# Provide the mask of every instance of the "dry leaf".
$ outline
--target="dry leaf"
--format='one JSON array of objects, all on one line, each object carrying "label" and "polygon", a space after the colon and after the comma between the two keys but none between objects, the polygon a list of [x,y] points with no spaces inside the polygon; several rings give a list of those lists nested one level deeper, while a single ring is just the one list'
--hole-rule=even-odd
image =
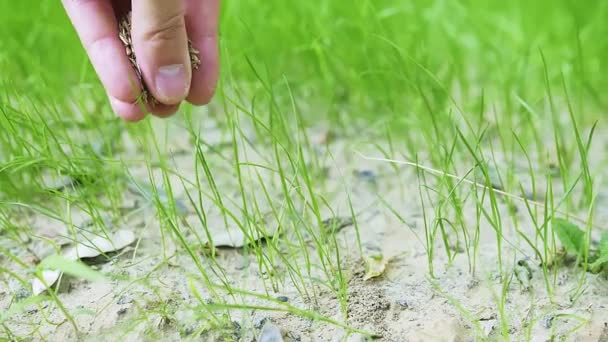
[{"label": "dry leaf", "polygon": [[[250,243],[264,239],[273,237],[278,230],[279,226],[278,222],[274,219],[274,215],[267,214],[263,222],[253,225],[250,230],[244,232],[237,224],[232,224],[225,228],[223,222],[217,222],[217,225],[209,225],[210,233],[213,246],[218,247],[223,247],[240,248]],[[210,241],[206,241],[205,244],[208,245]]]},{"label": "dry leaf", "polygon": [[381,276],[385,271],[386,267],[390,260],[386,258],[381,254],[375,254],[364,257],[365,267],[365,271],[364,280],[367,280]]},{"label": "dry leaf", "polygon": [[[61,271],[49,270],[44,270],[42,273],[42,277],[44,281],[49,287],[55,284],[61,275]],[[32,281],[32,292],[34,296],[38,295],[42,293],[48,289],[40,279],[36,278]]]},{"label": "dry leaf", "polygon": [[[267,230],[266,232],[262,232],[257,229],[252,232],[247,232],[247,236],[239,227],[230,227],[230,228],[221,232],[212,235],[212,241],[214,246],[219,247],[225,247],[240,248],[249,243],[260,240],[263,238],[271,238],[277,230],[276,228]],[[270,226],[265,228],[271,228]]]},{"label": "dry leaf", "polygon": [[[80,258],[93,258],[105,253],[113,252],[122,249],[136,241],[135,235],[132,231],[123,229],[111,234],[109,239],[104,236],[97,236],[89,240],[78,241],[76,246],[72,246],[63,251],[62,256],[69,260],[77,260]],[[53,286],[62,274],[60,271],[50,270],[43,270],[42,274],[43,278],[48,286]],[[32,282],[32,291],[34,295],[38,295],[48,289],[40,279],[36,278]]]},{"label": "dry leaf", "polygon": [[109,239],[104,236],[97,236],[89,240],[85,240],[77,241],[77,245],[69,248],[62,254],[70,260],[75,260],[79,258],[91,258],[96,257],[102,254],[119,250],[131,244],[135,241],[135,236],[132,231],[123,229],[110,234]]}]

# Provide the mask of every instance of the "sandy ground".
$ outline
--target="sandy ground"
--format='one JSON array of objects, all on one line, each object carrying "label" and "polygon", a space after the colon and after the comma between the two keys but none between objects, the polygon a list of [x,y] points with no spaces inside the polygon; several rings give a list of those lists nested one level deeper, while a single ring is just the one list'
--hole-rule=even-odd
[{"label": "sandy ground", "polygon": [[[381,277],[365,280],[364,262],[357,246],[357,234],[354,225],[346,225],[336,235],[344,274],[348,281],[347,318],[334,292],[319,283],[312,283],[307,289],[311,296],[302,296],[288,276],[280,257],[270,261],[279,281],[274,290],[266,269],[261,266],[252,250],[219,248],[216,260],[233,287],[278,299],[299,308],[312,310],[326,317],[375,334],[379,341],[471,341],[476,339],[501,340],[501,331],[505,331],[514,341],[531,340],[608,341],[608,281],[605,277],[588,274],[584,284],[585,292],[573,302],[570,298],[580,279],[580,272],[572,267],[562,267],[552,280],[555,284],[552,299],[547,293],[541,267],[516,232],[509,218],[509,206],[502,201],[500,208],[504,220],[503,267],[507,280],[497,272],[497,245],[494,230],[482,219],[476,273],[470,272],[465,249],[460,246],[449,246],[456,255],[449,266],[442,239],[435,240],[434,278],[429,277],[428,259],[425,247],[425,213],[430,223],[435,212],[427,202],[426,214],[422,209],[415,169],[399,165],[397,172],[388,164],[364,159],[352,150],[353,142],[346,137],[337,137],[329,146],[335,160],[326,158],[327,186],[318,192],[328,200],[336,217],[350,217],[345,187],[350,189],[364,255],[379,253],[391,260]],[[342,328],[284,312],[273,312],[248,308],[230,310],[222,323],[215,322],[200,306],[200,301],[213,302],[211,292],[195,281],[200,275],[186,251],[159,229],[160,225],[153,208],[143,208],[116,225],[135,230],[138,242],[94,267],[104,272],[125,277],[102,282],[92,282],[66,277],[62,280],[58,295],[66,309],[72,313],[80,330],[78,335],[56,305],[49,303],[32,307],[3,323],[11,332],[28,340],[126,340],[232,340],[255,341],[264,329],[265,341],[272,341],[272,328],[277,328],[284,341],[366,341],[367,337],[357,334],[347,336]],[[169,142],[172,160],[181,174],[191,177],[193,173],[192,141],[176,138]],[[19,299],[27,297],[29,290],[6,274],[0,274],[0,312],[4,312]],[[36,254],[18,245],[9,246],[14,253],[31,262],[51,251],[40,239],[30,238],[27,244]],[[61,224],[42,217],[29,216],[22,219],[32,232],[62,230]],[[207,121],[206,141],[215,146],[224,146],[221,152],[230,157],[230,139]],[[232,174],[226,173],[226,177],[218,176],[218,188],[239,203],[236,181]],[[239,294],[233,297],[219,291],[226,302],[253,305],[269,305],[268,301]],[[225,234],[219,210],[210,204],[208,221],[214,235]],[[531,222],[522,203],[517,203],[518,228],[533,235]],[[521,260],[525,260],[531,271],[529,285],[526,289],[514,275]],[[261,162],[269,152],[258,145],[258,151],[244,148],[241,153],[251,162]],[[467,225],[473,230],[476,225],[474,199],[468,198],[464,209]],[[228,167],[227,161],[209,152],[209,163],[220,176]],[[191,206],[186,205],[188,213],[183,219],[200,232],[202,227]],[[176,199],[188,204],[179,179],[171,177]],[[295,233],[287,230],[278,235],[287,251]],[[147,169],[133,165],[131,171],[135,178],[147,179]],[[126,207],[139,205],[137,195],[126,193],[123,199]],[[185,137],[183,130],[169,121],[169,136]],[[278,182],[276,176],[262,173],[262,177],[271,190]],[[378,195],[398,211],[404,222],[397,217],[378,199]],[[363,153],[379,157],[377,150],[360,144]],[[76,210],[73,214],[75,223],[87,221],[87,217]],[[305,267],[304,253],[300,253],[291,262]],[[17,269],[8,259],[0,256],[0,266]],[[318,265],[314,243],[307,247],[313,257],[312,264]],[[311,134],[313,144],[325,139],[322,132]],[[210,262],[197,248],[204,266],[211,269]],[[316,144],[319,155],[326,155],[324,145]],[[333,217],[329,210],[322,210],[323,218]],[[126,149],[124,155],[137,155],[138,151]],[[499,304],[503,292],[507,296],[502,309]],[[12,337],[0,330],[0,339]],[[321,279],[322,272],[313,270]]]}]

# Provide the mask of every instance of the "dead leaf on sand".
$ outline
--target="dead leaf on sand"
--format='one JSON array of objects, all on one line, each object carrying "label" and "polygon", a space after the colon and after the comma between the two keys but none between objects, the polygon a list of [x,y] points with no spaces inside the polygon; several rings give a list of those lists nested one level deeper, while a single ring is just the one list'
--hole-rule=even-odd
[{"label": "dead leaf on sand", "polygon": [[[132,231],[124,229],[114,232],[107,237],[103,236],[97,236],[91,239],[77,242],[75,246],[70,246],[61,253],[62,257],[68,260],[74,261],[85,258],[93,258],[105,253],[115,252],[122,249],[136,241],[135,235]],[[32,294],[39,295],[48,289],[47,287],[53,286],[61,276],[62,272],[55,270],[42,270],[42,276],[44,282],[37,278],[33,279],[32,284]]]},{"label": "dead leaf on sand", "polygon": [[[250,227],[242,227],[236,224],[230,224],[227,228],[220,222],[213,227],[209,226],[211,241],[214,247],[220,247],[241,248],[246,245],[256,242],[262,239],[266,239],[271,238],[275,235],[279,228],[278,222],[274,219],[272,215],[268,214],[262,221],[260,224],[251,225]],[[204,244],[209,246],[210,242],[207,240]]]},{"label": "dead leaf on sand", "polygon": [[51,270],[44,270],[42,273],[42,278],[45,280],[43,281],[37,278],[33,279],[32,284],[32,292],[34,296],[38,295],[42,293],[47,290],[46,283],[49,287],[54,285],[61,275],[61,271]]},{"label": "dead leaf on sand", "polygon": [[365,271],[364,280],[369,280],[381,276],[385,271],[387,266],[390,261],[390,258],[386,258],[381,254],[375,254],[369,255],[364,257],[365,267]]},{"label": "dead leaf on sand", "polygon": [[75,246],[72,246],[66,249],[63,254],[67,259],[74,260],[81,258],[93,258],[105,253],[113,252],[122,249],[131,244],[136,240],[135,235],[131,230],[122,229],[108,235],[108,237],[104,236],[97,236],[89,240],[79,240]]}]

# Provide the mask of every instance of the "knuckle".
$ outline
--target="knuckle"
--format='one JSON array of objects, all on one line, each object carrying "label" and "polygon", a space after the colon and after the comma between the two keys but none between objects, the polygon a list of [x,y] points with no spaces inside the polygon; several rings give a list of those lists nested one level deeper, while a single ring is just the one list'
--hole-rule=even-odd
[{"label": "knuckle", "polygon": [[162,43],[173,40],[177,38],[182,35],[185,29],[185,21],[183,13],[179,13],[170,16],[160,23],[154,26],[149,27],[147,30],[142,33],[140,39],[146,42],[155,43]]}]

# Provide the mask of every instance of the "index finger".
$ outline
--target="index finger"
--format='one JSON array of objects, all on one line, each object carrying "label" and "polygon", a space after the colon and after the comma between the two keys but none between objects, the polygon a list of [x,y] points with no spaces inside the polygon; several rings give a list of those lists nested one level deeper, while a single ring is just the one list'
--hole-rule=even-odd
[{"label": "index finger", "polygon": [[141,94],[141,85],[128,59],[123,45],[118,36],[118,25],[112,3],[108,0],[62,0],[64,7],[77,32],[82,43],[101,82],[110,96],[112,105],[119,115],[128,120],[138,120],[144,117],[145,113],[135,102]]}]

